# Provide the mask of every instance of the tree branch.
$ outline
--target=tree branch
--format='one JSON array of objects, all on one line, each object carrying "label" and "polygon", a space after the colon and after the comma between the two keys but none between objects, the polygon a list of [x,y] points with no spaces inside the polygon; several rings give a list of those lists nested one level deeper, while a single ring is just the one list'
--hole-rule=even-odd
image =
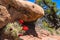
[{"label": "tree branch", "polygon": [[56,13],[53,6],[49,6],[45,1],[46,0],[42,0],[45,5],[48,6],[53,14],[57,14]]}]

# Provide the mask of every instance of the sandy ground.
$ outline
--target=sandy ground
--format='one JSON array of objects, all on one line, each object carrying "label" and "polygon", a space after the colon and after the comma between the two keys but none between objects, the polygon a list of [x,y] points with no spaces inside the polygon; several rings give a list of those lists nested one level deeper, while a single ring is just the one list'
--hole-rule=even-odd
[{"label": "sandy ground", "polygon": [[41,29],[38,27],[35,28],[35,29],[38,35],[38,37],[34,37],[31,33],[33,32],[34,33],[35,34],[33,31],[34,30],[31,30],[32,32],[29,33],[31,34],[30,35],[21,36],[20,38],[22,38],[24,40],[60,40],[60,36],[56,35],[51,35],[47,30]]}]

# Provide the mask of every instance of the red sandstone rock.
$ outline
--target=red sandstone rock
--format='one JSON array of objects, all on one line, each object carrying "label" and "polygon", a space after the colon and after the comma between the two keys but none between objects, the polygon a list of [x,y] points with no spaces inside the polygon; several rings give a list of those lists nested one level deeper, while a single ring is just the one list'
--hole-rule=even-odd
[{"label": "red sandstone rock", "polygon": [[6,8],[6,7],[0,5],[0,28],[1,28],[5,25],[7,24],[10,19],[11,18],[9,13]]},{"label": "red sandstone rock", "polygon": [[[36,21],[36,20],[44,15],[44,10],[38,5],[31,2],[20,0],[0,0],[1,3],[0,4],[4,6],[5,7],[1,7],[0,5],[0,9],[3,11],[0,11],[1,14],[6,14],[3,16],[1,15],[3,18],[0,17],[0,21],[1,19],[0,24],[0,28],[4,28],[2,27],[5,26],[7,23],[12,22],[18,19],[21,19],[25,21],[25,22],[29,22]],[[10,18],[11,19],[8,18],[9,16]],[[7,21],[7,19],[8,19],[8,20]],[[5,20],[6,20],[6,21],[5,22]],[[2,23],[2,21],[3,21],[3,22]]]}]

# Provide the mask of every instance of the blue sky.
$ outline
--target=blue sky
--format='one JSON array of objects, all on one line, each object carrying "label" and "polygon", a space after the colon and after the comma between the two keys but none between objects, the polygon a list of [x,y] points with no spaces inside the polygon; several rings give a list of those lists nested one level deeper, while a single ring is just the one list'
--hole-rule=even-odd
[{"label": "blue sky", "polygon": [[59,8],[60,10],[60,0],[53,0],[53,2],[56,2],[58,10]]},{"label": "blue sky", "polygon": [[34,2],[34,0],[30,0],[28,1]]},{"label": "blue sky", "polygon": [[[58,10],[59,8],[60,10],[60,0],[53,0],[51,1],[56,2]],[[30,0],[28,1],[34,2],[34,0]]]}]

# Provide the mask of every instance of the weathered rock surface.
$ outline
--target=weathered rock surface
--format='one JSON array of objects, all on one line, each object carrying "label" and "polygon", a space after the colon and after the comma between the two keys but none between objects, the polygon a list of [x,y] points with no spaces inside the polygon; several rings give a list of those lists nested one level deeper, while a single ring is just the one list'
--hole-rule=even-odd
[{"label": "weathered rock surface", "polygon": [[[13,7],[20,11],[23,11],[21,12],[22,14],[21,19],[22,19],[27,22],[34,21],[43,16],[44,15],[44,11],[41,7],[36,4],[26,1],[14,0],[13,1],[12,3],[14,4],[11,4]],[[15,5],[16,5],[16,6],[15,7]]]},{"label": "weathered rock surface", "polygon": [[[6,18],[2,18],[0,17],[0,19],[1,21],[0,21],[0,28],[1,28],[8,23],[16,20],[15,20],[20,19],[24,20],[25,22],[31,22],[36,20],[44,15],[44,10],[39,6],[36,4],[27,1],[23,1],[23,0],[0,0],[0,4],[5,7],[2,7],[0,6],[0,8],[2,11],[0,11],[0,13],[2,13],[2,14],[7,14],[3,16],[6,16]],[[7,18],[7,15],[8,17],[10,16],[10,20],[7,20],[8,18]],[[4,20],[4,22],[2,22]],[[3,17],[2,15],[1,16]],[[8,15],[8,14],[10,14]],[[2,20],[2,19],[4,19]],[[6,21],[5,21],[6,20]]]},{"label": "weathered rock surface", "polygon": [[0,28],[1,28],[5,25],[7,24],[10,19],[11,18],[9,13],[6,8],[6,7],[0,5]]}]

